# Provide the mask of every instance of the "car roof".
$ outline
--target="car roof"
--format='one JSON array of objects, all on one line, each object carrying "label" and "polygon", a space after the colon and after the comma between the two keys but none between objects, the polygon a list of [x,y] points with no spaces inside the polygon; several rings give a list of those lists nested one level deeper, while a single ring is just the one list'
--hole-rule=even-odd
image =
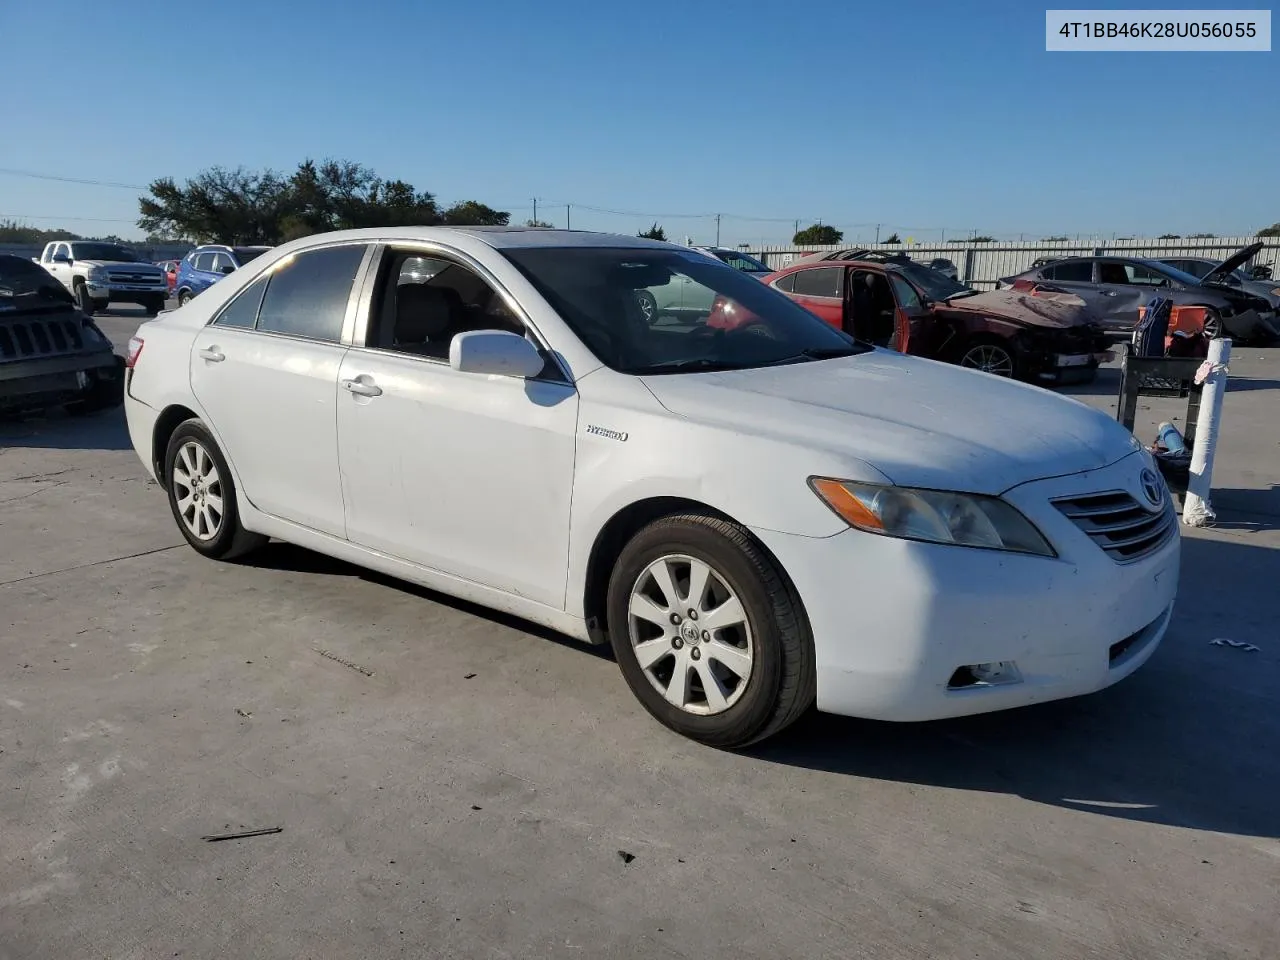
[{"label": "car roof", "polygon": [[688,251],[687,246],[631,236],[589,231],[520,227],[458,226],[398,226],[337,231],[316,234],[287,245],[293,249],[301,249],[313,243],[343,241],[375,241],[393,238],[405,241],[415,240],[445,242],[461,237],[470,237],[496,249],[549,247],[641,248]]}]

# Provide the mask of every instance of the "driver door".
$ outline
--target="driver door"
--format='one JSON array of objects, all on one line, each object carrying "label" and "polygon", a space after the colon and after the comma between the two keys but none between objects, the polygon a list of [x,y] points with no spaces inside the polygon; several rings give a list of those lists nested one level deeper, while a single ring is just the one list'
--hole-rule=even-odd
[{"label": "driver door", "polygon": [[896,273],[888,272],[888,280],[896,302],[894,338],[890,346],[899,352],[926,357],[936,357],[940,346],[941,334],[938,323],[931,310],[925,306],[919,293],[909,281]]}]

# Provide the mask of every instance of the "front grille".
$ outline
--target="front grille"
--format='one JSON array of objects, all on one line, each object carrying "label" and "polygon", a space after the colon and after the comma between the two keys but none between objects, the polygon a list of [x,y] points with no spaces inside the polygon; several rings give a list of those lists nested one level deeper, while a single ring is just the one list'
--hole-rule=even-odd
[{"label": "front grille", "polygon": [[115,283],[161,286],[167,283],[166,278],[161,275],[117,272],[113,271],[107,273],[108,282]]},{"label": "front grille", "polygon": [[84,341],[80,323],[75,320],[58,318],[0,321],[0,361],[52,356],[82,350]]},{"label": "front grille", "polygon": [[1143,506],[1127,492],[1115,491],[1076,497],[1053,500],[1054,506],[1118,563],[1133,562],[1152,554],[1166,543],[1176,531],[1176,518],[1167,496],[1159,509],[1152,511]]}]

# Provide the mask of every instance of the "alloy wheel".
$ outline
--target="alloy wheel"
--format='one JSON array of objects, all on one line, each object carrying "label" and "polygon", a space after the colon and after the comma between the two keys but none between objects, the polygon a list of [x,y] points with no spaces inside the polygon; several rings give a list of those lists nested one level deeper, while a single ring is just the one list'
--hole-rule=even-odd
[{"label": "alloy wheel", "polygon": [[755,641],[742,602],[727,581],[706,562],[686,555],[670,554],[653,561],[642,572],[631,588],[628,610],[629,637],[639,666],[652,686],[669,703],[687,713],[706,716],[725,712],[741,699],[751,679]]},{"label": "alloy wheel", "polygon": [[962,358],[960,365],[967,368],[979,370],[1002,377],[1013,377],[1014,365],[1012,357],[1007,350],[994,344],[979,344],[969,349]]},{"label": "alloy wheel", "polygon": [[212,541],[219,533],[225,516],[222,485],[218,469],[208,450],[198,442],[190,439],[180,447],[171,473],[178,515],[191,534],[201,541]]}]

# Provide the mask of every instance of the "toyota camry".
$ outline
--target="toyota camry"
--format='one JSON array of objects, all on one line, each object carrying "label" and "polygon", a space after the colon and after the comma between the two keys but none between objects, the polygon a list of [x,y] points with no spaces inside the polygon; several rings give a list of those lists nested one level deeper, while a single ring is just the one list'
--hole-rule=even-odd
[{"label": "toyota camry", "polygon": [[[388,228],[312,236],[268,251],[185,306],[141,326],[129,346],[126,409],[133,446],[164,490],[178,530],[201,555],[232,561],[274,537],[534,621],[590,643],[611,643],[625,681],[646,709],[664,725],[704,743],[735,748],[777,733],[808,708],[882,720],[915,721],[989,711],[1097,691],[1131,674],[1153,654],[1172,616],[1181,550],[1174,507],[1148,453],[1113,419],[1074,400],[996,376],[875,348],[834,327],[760,281],[695,250],[637,238],[542,229]],[[705,289],[704,301],[748,312],[756,322],[735,330],[709,326],[707,316],[647,317],[638,294],[670,284]]]}]

